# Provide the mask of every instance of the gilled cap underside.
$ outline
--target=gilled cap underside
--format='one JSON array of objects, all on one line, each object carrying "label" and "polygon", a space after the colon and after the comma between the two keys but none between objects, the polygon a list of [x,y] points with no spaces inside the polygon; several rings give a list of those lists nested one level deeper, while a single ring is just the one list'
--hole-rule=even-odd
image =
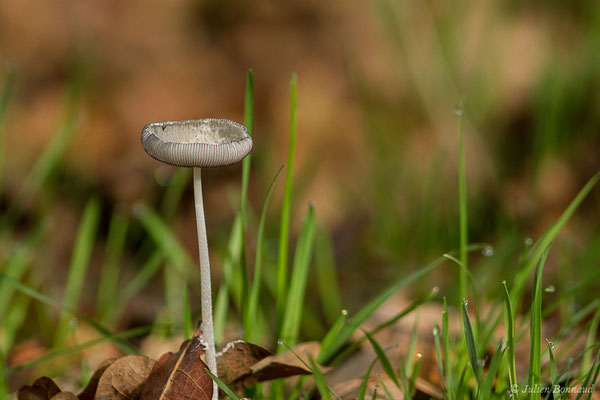
[{"label": "gilled cap underside", "polygon": [[146,152],[155,159],[173,165],[187,167],[214,167],[230,165],[243,159],[252,149],[252,140],[247,130],[244,126],[229,120],[219,119],[204,119],[200,120],[159,122],[146,125],[142,132],[142,144]]}]

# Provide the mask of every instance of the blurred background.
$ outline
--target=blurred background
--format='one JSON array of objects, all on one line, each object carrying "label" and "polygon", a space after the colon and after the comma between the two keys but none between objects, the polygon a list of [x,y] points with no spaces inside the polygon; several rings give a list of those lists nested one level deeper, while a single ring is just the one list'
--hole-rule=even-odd
[{"label": "blurred background", "polygon": [[[272,177],[287,159],[290,72],[298,75],[298,134],[292,209],[294,242],[308,202],[314,200],[319,234],[315,264],[334,264],[340,290],[339,305],[353,309],[411,270],[458,246],[457,105],[464,99],[470,241],[491,243],[494,257],[473,256],[476,281],[490,297],[501,292],[499,282],[514,271],[526,237],[535,238],[552,224],[588,179],[600,169],[600,1],[465,1],[334,0],[330,1],[134,0],[25,0],[0,3],[0,66],[5,87],[11,88],[2,123],[2,259],[9,260],[23,245],[23,280],[54,299],[62,299],[80,221],[96,207],[97,221],[89,254],[79,309],[92,315],[99,306],[98,282],[104,264],[114,262],[124,282],[142,268],[152,247],[133,210],[144,205],[160,211],[194,261],[197,253],[190,176],[156,162],[144,153],[139,140],[142,127],[149,122],[215,117],[242,121],[247,69],[254,70],[255,94],[254,145],[249,192],[248,252],[253,258],[258,213]],[[595,298],[600,285],[589,277],[596,272],[600,254],[599,195],[596,189],[583,204],[560,237],[547,267],[548,281],[559,290],[587,278],[589,287],[573,298],[574,305]],[[229,233],[239,204],[241,165],[204,171],[205,204],[215,283],[221,280]],[[162,276],[157,274],[132,296],[111,326],[124,329],[154,322],[164,304]],[[44,318],[29,302],[16,334],[3,338],[2,351],[8,354],[26,338],[46,345]],[[267,222],[266,258],[273,264],[276,260],[282,181],[276,187]],[[456,271],[448,267],[412,288],[416,291],[438,285],[444,294],[454,295]],[[107,260],[111,226],[129,226],[115,260]],[[329,324],[318,295],[306,300],[324,326]],[[182,191],[165,203],[165,195],[175,179]],[[308,329],[305,336],[318,335],[321,331]]]}]

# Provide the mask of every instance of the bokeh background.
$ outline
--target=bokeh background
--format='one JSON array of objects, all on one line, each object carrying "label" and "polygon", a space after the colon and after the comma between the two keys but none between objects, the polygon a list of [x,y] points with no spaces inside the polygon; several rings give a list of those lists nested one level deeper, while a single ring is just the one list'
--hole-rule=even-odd
[{"label": "bokeh background", "polygon": [[[3,258],[7,258],[41,219],[49,225],[49,231],[28,255],[31,267],[29,280],[50,297],[61,299],[77,228],[87,201],[94,196],[101,202],[101,216],[79,308],[93,310],[110,218],[116,210],[127,219],[140,203],[158,208],[175,171],[146,156],[140,145],[140,130],[148,122],[216,117],[242,121],[246,73],[253,68],[255,85],[254,146],[250,187],[251,222],[248,229],[249,253],[253,254],[256,218],[271,179],[287,158],[290,72],[298,75],[298,143],[294,176],[292,241],[296,236],[308,202],[314,200],[320,235],[331,240],[343,307],[354,308],[383,289],[389,282],[458,245],[457,106],[463,99],[467,160],[470,240],[493,244],[495,257],[474,256],[474,274],[483,291],[491,296],[500,291],[499,281],[516,269],[519,252],[526,237],[537,238],[560,214],[583,185],[600,167],[600,1],[393,0],[347,1],[118,0],[11,0],[0,3],[0,64],[4,78],[13,75],[14,84],[2,131],[2,210],[17,209],[11,231],[3,239]],[[548,281],[560,290],[573,282],[590,279],[589,286],[572,300],[577,304],[595,297],[600,285],[588,276],[597,268],[600,250],[598,190],[586,200],[559,239],[548,266]],[[204,171],[209,238],[217,283],[226,254],[227,239],[239,201],[241,166]],[[114,325],[122,329],[154,321],[163,301],[160,275],[127,305],[127,311]],[[196,256],[192,193],[188,185],[169,222],[191,255]],[[119,267],[125,276],[133,276],[143,261],[144,232],[134,218]],[[273,263],[277,253],[278,225],[283,184],[278,182],[270,209],[265,254]],[[31,172],[52,139],[58,136],[57,161],[37,187]],[[415,287],[437,286],[451,297],[455,292],[455,271],[446,268]],[[24,339],[39,338],[40,320],[32,310],[6,352]],[[320,316],[318,295],[307,300]]]}]

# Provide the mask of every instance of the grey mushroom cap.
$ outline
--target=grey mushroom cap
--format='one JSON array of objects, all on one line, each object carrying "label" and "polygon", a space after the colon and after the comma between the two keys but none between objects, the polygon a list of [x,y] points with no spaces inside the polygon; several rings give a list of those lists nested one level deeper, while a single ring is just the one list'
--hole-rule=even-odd
[{"label": "grey mushroom cap", "polygon": [[172,165],[184,167],[216,167],[230,165],[240,161],[248,155],[252,149],[253,142],[246,127],[238,123],[225,119],[197,119],[199,120],[176,121],[169,121],[150,123],[143,128],[141,138],[143,148],[150,156],[162,162]]}]

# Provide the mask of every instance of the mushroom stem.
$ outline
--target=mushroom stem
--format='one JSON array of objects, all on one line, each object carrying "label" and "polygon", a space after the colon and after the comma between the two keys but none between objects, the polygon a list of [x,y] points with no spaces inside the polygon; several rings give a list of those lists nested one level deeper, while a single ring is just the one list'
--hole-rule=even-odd
[{"label": "mushroom stem", "polygon": [[[202,328],[203,337],[207,344],[206,355],[207,365],[212,373],[217,376],[217,369],[214,338],[212,310],[211,278],[208,246],[205,221],[203,202],[201,178],[201,168],[193,167],[193,179],[196,217],[200,267],[201,285],[201,306]],[[218,385],[213,380],[213,400],[218,400]]]}]

